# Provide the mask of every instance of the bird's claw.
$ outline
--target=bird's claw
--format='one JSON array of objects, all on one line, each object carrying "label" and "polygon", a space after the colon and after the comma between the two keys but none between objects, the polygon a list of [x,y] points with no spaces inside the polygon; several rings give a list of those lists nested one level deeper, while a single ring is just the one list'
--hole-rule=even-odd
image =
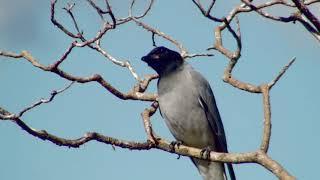
[{"label": "bird's claw", "polygon": [[203,159],[209,160],[210,158],[210,154],[211,148],[209,147],[207,147],[203,149],[200,151],[200,157],[205,158]]},{"label": "bird's claw", "polygon": [[182,146],[182,141],[172,141],[169,146],[171,150],[171,152],[175,152],[175,147],[176,145],[178,149],[181,144]]},{"label": "bird's claw", "polygon": [[161,138],[153,134],[152,135],[148,137],[147,142],[151,144],[156,145],[160,143],[158,142],[162,139]]}]

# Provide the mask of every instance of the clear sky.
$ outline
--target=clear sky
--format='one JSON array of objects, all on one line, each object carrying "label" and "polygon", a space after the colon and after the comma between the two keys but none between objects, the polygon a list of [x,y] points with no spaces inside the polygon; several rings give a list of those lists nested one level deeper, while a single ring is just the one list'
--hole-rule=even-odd
[{"label": "clear sky", "polygon": [[[318,179],[318,174],[320,157],[319,130],[320,125],[319,104],[320,100],[319,43],[299,24],[286,24],[273,22],[262,18],[254,13],[240,15],[243,44],[242,56],[235,70],[234,74],[238,79],[256,84],[269,82],[292,57],[298,58],[295,63],[271,91],[272,119],[273,124],[270,155],[299,179]],[[156,180],[169,179],[202,179],[188,157],[177,160],[177,156],[157,150],[143,151],[131,151],[118,148],[114,151],[111,146],[95,142],[90,142],[77,149],[61,147],[31,136],[9,121],[0,123],[0,179],[7,180],[40,179],[53,180],[60,179],[95,180],[110,179],[115,180],[138,179],[152,179]],[[124,139],[144,141],[146,138],[139,113],[151,103],[136,101],[121,101],[95,83],[76,84],[66,92],[56,97],[54,101],[25,114],[23,119],[31,126],[67,138],[76,138],[88,131],[96,131],[103,134]],[[53,63],[61,55],[72,41],[50,23],[50,1],[30,0],[26,1],[12,0],[0,0],[0,49],[17,52],[28,50],[43,64]],[[208,79],[214,91],[227,136],[230,151],[235,152],[253,151],[258,148],[261,139],[263,114],[262,108],[261,95],[247,93],[234,88],[223,82],[221,78],[228,61],[225,57],[214,51],[215,57],[191,59],[190,63]],[[203,53],[213,42],[213,29],[217,24],[203,17],[191,1],[183,1],[157,0],[148,16],[143,21],[154,27],[158,28],[181,42],[193,53]],[[63,88],[68,82],[53,74],[36,69],[24,60],[16,60],[0,57],[0,106],[12,112],[17,112],[41,98],[49,97],[51,90]],[[152,49],[151,34],[132,23],[128,23],[107,34],[102,41],[102,46],[116,58],[130,60],[139,75],[155,73],[139,59]],[[87,48],[76,48],[61,68],[75,75],[83,76],[99,73],[113,85],[126,93],[135,82],[128,70],[114,65],[98,54]],[[87,36],[94,35],[100,26],[98,17],[85,1],[75,1],[77,4],[74,10],[76,17],[80,19],[79,24]],[[234,165],[238,179],[258,179],[262,180],[277,179],[270,172],[255,164]],[[152,119],[155,131],[163,137],[173,140],[158,112]],[[233,0],[227,2],[218,2],[213,12],[219,16],[225,16],[238,1]],[[111,2],[116,17],[126,16],[129,2],[112,0]],[[72,28],[70,19],[61,8],[68,1],[60,1],[56,17],[67,26]],[[226,33],[226,46],[234,48],[234,41]],[[135,13],[139,13],[144,6],[145,1],[138,1]],[[174,49],[175,47],[157,37],[157,44],[167,46]],[[270,12],[284,14],[288,12],[277,8]],[[148,90],[155,93],[155,82]]]}]

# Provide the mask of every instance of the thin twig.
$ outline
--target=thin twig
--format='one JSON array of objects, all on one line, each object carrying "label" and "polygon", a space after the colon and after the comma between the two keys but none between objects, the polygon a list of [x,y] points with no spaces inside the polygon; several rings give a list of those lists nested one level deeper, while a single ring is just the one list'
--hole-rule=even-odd
[{"label": "thin twig", "polygon": [[[144,12],[140,15],[136,16],[133,17],[136,19],[140,19],[146,16],[151,9],[154,2],[154,0],[150,0],[147,7]],[[117,23],[118,21],[117,25],[123,24],[128,22],[132,20],[132,16],[129,15],[128,17],[117,19]]]},{"label": "thin twig", "polygon": [[68,2],[68,6],[62,9],[66,10],[66,11],[70,16],[76,29],[78,33],[78,35],[83,34],[80,30],[77,22],[72,12],[73,7],[74,9],[75,3],[69,4]]},{"label": "thin twig", "polygon": [[132,19],[137,25],[142,27],[148,31],[149,31],[161,37],[162,37],[167,40],[174,44],[179,50],[182,57],[185,57],[188,53],[187,49],[185,48],[184,47],[181,43],[174,39],[170,36],[164,33],[159,30],[152,27],[142,22],[135,18],[132,14],[132,9],[135,2],[135,0],[132,0],[131,7],[130,5],[129,11],[129,15]]},{"label": "thin twig", "polygon": [[71,44],[67,49],[60,59],[55,62],[52,66],[53,69],[58,67],[65,59],[66,61],[66,59],[69,55],[75,46],[76,42],[77,41],[72,42]]},{"label": "thin twig", "polygon": [[154,47],[157,47],[155,40],[155,34],[156,33],[152,32],[152,43]]},{"label": "thin twig", "polygon": [[215,55],[210,53],[209,53],[206,53],[202,54],[189,54],[185,56],[185,59],[189,58],[200,57],[210,57]]},{"label": "thin twig", "polygon": [[76,35],[69,31],[61,24],[55,19],[55,7],[57,0],[51,0],[51,22],[56,26],[62,31],[69,36],[73,38],[80,38],[81,36],[81,34],[78,34]]},{"label": "thin twig", "polygon": [[296,58],[294,57],[295,58],[291,58],[293,59],[289,61],[289,63],[285,66],[283,68],[275,78],[276,79],[274,79],[269,83],[268,84],[269,88],[271,89],[278,81],[285,73],[288,69],[295,61]]},{"label": "thin twig", "polygon": [[128,68],[128,69],[134,78],[138,81],[140,81],[140,79],[138,75],[135,71],[130,62],[128,61],[122,61],[118,60],[115,58],[110,54],[103,49],[101,48],[100,44],[100,40],[97,40],[96,44],[96,48],[95,49],[108,59],[113,63],[119,66]]},{"label": "thin twig", "polygon": [[174,39],[170,36],[164,33],[159,30],[152,27],[142,22],[137,19],[136,20],[133,16],[132,19],[137,25],[142,27],[148,31],[149,31],[169,41],[175,45],[179,50],[182,57],[185,57],[188,53],[187,49],[180,43],[176,40]]},{"label": "thin twig", "polygon": [[211,11],[216,1],[214,0],[212,0],[211,4],[209,6],[208,10],[205,10],[203,6],[202,5],[199,0],[192,0],[192,1],[198,8],[204,16],[216,22],[221,22],[224,20],[214,17],[215,16],[211,16]]}]

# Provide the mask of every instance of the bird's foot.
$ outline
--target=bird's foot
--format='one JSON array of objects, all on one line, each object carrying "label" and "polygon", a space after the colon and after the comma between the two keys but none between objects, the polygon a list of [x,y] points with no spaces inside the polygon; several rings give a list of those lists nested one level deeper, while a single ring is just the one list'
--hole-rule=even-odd
[{"label": "bird's foot", "polygon": [[200,151],[200,157],[205,158],[203,159],[209,160],[210,158],[210,151],[213,150],[209,147],[207,147],[203,149]]},{"label": "bird's foot", "polygon": [[147,142],[153,145],[156,145],[160,143],[158,142],[162,139],[161,138],[153,133],[151,134],[153,135],[148,136]]},{"label": "bird's foot", "polygon": [[182,145],[182,141],[172,141],[169,146],[171,150],[171,152],[175,152],[175,147],[179,148],[180,145]]}]

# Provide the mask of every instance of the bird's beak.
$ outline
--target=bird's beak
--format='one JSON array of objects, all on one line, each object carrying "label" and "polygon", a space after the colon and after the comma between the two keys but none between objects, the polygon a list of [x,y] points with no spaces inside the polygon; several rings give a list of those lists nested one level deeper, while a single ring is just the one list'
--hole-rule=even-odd
[{"label": "bird's beak", "polygon": [[140,59],[143,61],[147,63],[149,58],[147,57],[149,56],[144,56]]},{"label": "bird's beak", "polygon": [[154,55],[147,55],[141,58],[141,60],[147,63],[157,60],[161,59],[160,58],[160,56],[158,55],[152,54]]}]

